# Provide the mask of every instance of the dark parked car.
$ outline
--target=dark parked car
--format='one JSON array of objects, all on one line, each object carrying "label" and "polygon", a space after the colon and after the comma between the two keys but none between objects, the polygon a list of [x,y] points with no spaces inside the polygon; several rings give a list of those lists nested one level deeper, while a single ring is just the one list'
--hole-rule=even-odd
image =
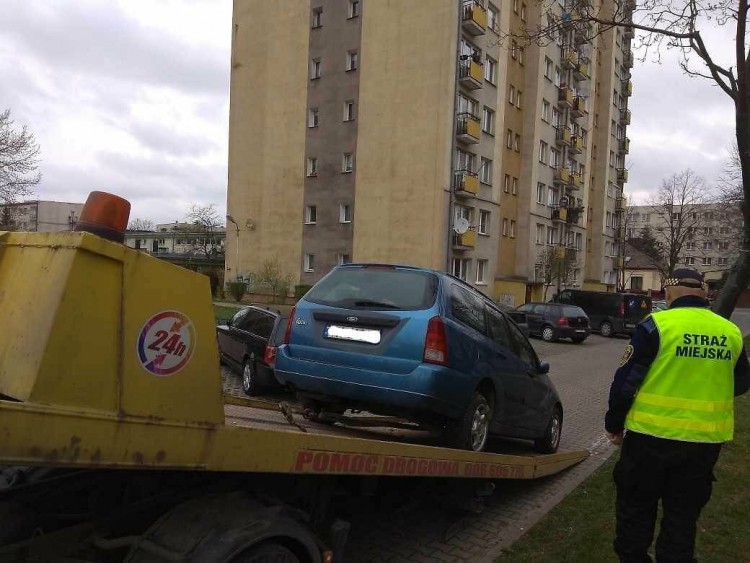
[{"label": "dark parked car", "polygon": [[638,323],[652,311],[652,301],[649,296],[638,294],[602,292],[566,289],[560,292],[555,298],[556,302],[565,303],[577,306],[584,310],[589,317],[592,330],[600,332],[602,336],[609,337],[619,334],[632,334]]},{"label": "dark parked car", "polygon": [[249,306],[239,310],[226,324],[218,324],[217,329],[218,346],[221,360],[233,369],[242,375],[243,390],[249,395],[256,395],[271,387],[279,386],[273,372],[273,363],[275,359],[275,338],[282,336],[286,318],[277,311],[265,309],[255,306]]},{"label": "dark parked car", "polygon": [[437,271],[404,266],[364,264],[347,264],[336,267],[299,301],[289,318],[283,342],[276,358],[276,374],[280,382],[293,388],[312,413],[357,409],[409,419],[432,429],[440,428],[452,446],[477,451],[483,450],[490,433],[534,440],[537,451],[554,453],[559,443],[563,417],[561,401],[548,375],[549,365],[540,361],[524,334],[492,301],[461,280]]},{"label": "dark parked car", "polygon": [[528,303],[519,307],[518,310],[526,313],[530,334],[540,336],[544,341],[551,342],[563,338],[569,338],[575,343],[583,343],[590,334],[589,319],[584,311],[576,306],[552,303]]}]

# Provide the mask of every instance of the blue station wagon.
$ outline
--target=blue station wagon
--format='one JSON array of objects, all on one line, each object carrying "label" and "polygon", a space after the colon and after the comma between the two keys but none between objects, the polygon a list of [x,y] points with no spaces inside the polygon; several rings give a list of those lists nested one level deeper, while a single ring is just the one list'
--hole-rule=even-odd
[{"label": "blue station wagon", "polygon": [[433,429],[439,428],[452,446],[477,451],[484,450],[489,433],[534,440],[537,451],[551,454],[559,445],[563,414],[560,399],[548,375],[549,365],[540,361],[527,339],[515,323],[489,299],[461,280],[440,272],[405,266],[370,264],[346,264],[333,269],[302,298],[291,313],[276,360],[276,376],[282,384],[294,389],[312,413],[341,413],[348,408],[404,418]]}]

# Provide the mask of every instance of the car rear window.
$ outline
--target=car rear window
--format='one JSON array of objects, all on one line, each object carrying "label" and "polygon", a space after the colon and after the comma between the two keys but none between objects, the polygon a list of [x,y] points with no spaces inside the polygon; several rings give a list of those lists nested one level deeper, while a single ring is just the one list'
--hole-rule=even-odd
[{"label": "car rear window", "polygon": [[438,284],[438,277],[428,272],[391,268],[346,267],[334,270],[314,286],[303,298],[307,301],[330,306],[354,309],[389,310],[417,310],[430,308],[435,302]]},{"label": "car rear window", "polygon": [[563,306],[562,311],[562,315],[565,317],[577,317],[586,316],[584,310],[579,307],[571,306]]}]

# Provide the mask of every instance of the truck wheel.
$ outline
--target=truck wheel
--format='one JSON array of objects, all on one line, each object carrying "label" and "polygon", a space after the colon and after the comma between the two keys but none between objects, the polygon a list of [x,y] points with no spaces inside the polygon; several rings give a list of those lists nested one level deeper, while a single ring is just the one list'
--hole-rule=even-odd
[{"label": "truck wheel", "polygon": [[486,445],[489,434],[492,417],[492,407],[486,396],[479,392],[475,392],[462,418],[450,423],[449,436],[451,445],[457,448],[472,451],[483,451]]},{"label": "truck wheel", "polygon": [[248,358],[243,362],[242,379],[242,387],[246,395],[251,396],[257,395],[259,391],[259,386],[257,380],[257,375],[252,359]]},{"label": "truck wheel", "polygon": [[541,335],[542,339],[546,342],[553,342],[555,339],[555,335],[554,330],[551,326],[547,325],[542,328]]},{"label": "truck wheel", "polygon": [[558,448],[561,436],[563,419],[562,411],[560,407],[556,404],[544,435],[535,441],[534,448],[537,452],[547,454],[555,453]]},{"label": "truck wheel", "polygon": [[613,328],[612,324],[608,321],[605,321],[601,323],[600,328],[600,332],[603,337],[612,337],[613,335]]},{"label": "truck wheel", "polygon": [[255,546],[244,552],[232,560],[232,563],[300,563],[299,559],[293,552],[282,545],[272,541],[268,541]]}]

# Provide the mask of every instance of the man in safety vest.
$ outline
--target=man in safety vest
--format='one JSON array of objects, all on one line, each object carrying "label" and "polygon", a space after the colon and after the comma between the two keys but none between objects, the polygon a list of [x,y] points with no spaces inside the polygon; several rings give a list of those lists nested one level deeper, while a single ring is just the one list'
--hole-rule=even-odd
[{"label": "man in safety vest", "polygon": [[607,436],[612,443],[624,446],[613,473],[617,490],[615,551],[622,562],[651,562],[648,551],[653,539],[658,503],[662,502],[663,516],[655,549],[657,561],[694,561],[696,522],[712,491],[713,470],[723,442],[733,440],[733,396],[745,393],[750,386],[750,368],[743,344],[742,334],[736,325],[709,310],[701,274],[691,269],[677,269],[665,283],[667,310],[653,313],[639,324],[625,352],[610,389],[609,408],[605,420]]}]

